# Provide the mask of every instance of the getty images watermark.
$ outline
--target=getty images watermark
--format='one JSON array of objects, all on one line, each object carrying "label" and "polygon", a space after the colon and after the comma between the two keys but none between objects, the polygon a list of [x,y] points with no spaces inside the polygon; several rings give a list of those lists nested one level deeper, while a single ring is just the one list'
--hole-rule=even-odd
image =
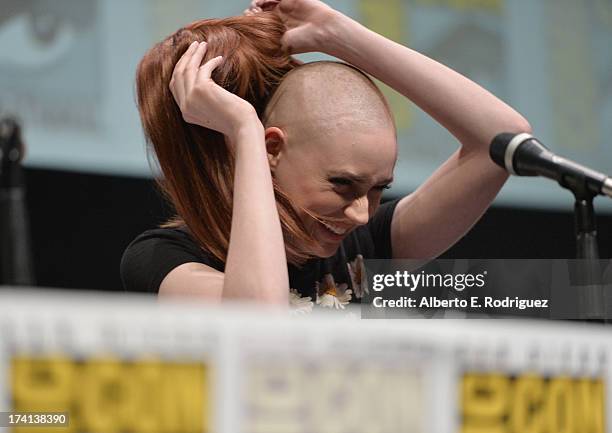
[{"label": "getty images watermark", "polygon": [[[441,299],[435,296],[414,297],[408,296],[402,296],[397,299],[386,299],[382,296],[375,296],[371,303],[377,308],[466,308],[478,308],[482,307],[491,308],[517,308],[521,310],[529,308],[548,308],[549,299],[522,299],[518,297],[511,298],[507,296],[502,299],[497,299],[491,296],[471,296],[467,299],[459,298],[447,298]],[[431,274],[422,271],[415,273],[405,271],[397,271],[393,274],[374,274],[372,289],[377,293],[389,288],[404,288],[414,293],[417,289],[440,288],[462,292],[467,289],[480,288],[485,287],[487,271],[477,274],[441,274],[437,273]]]},{"label": "getty images watermark", "polygon": [[612,315],[610,304],[612,297],[612,266],[609,260],[595,261],[561,260],[501,260],[464,259],[460,260],[437,260],[429,262],[406,260],[365,260],[368,287],[362,300],[362,318],[399,317],[445,317],[437,313],[451,310],[460,311],[471,317],[510,316],[523,316],[536,318],[583,319],[604,319]]}]

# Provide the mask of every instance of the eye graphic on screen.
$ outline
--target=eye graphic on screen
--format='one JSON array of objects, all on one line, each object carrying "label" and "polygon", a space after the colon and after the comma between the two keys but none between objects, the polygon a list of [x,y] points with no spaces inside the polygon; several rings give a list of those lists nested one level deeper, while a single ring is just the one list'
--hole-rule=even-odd
[{"label": "eye graphic on screen", "polygon": [[75,48],[79,32],[83,30],[91,19],[91,11],[76,2],[69,0],[55,2],[52,8],[44,2],[33,1],[7,0],[0,11],[0,47],[9,47],[0,51],[0,65],[10,68],[25,68],[42,67],[62,59],[70,50]]},{"label": "eye graphic on screen", "polygon": [[63,25],[60,21],[52,17],[35,17],[22,15],[5,23],[0,30],[0,45],[9,45],[4,41],[10,41],[16,49],[10,52],[6,51],[0,52],[0,61],[9,67],[42,67],[59,59],[74,46],[75,34],[74,29],[67,25]]},{"label": "eye graphic on screen", "polygon": [[[60,0],[56,2],[8,0],[4,2],[0,12],[0,81],[11,84],[0,91],[0,112],[9,113],[19,118],[23,124],[26,135],[34,128],[53,128],[58,130],[91,131],[98,122],[97,106],[101,93],[99,74],[101,59],[99,46],[98,1],[80,2],[73,0]],[[36,155],[43,146],[52,147],[51,135],[46,129],[39,139],[30,139],[32,155]]]}]

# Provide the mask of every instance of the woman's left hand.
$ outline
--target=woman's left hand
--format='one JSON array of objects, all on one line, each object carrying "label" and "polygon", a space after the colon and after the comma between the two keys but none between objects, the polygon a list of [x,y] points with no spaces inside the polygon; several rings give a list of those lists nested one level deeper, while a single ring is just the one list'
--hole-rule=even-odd
[{"label": "woman's left hand", "polygon": [[248,15],[266,11],[273,11],[281,18],[287,29],[282,40],[283,48],[290,54],[294,54],[317,51],[325,53],[328,46],[328,42],[334,29],[334,22],[341,14],[324,3],[318,0],[253,0],[250,7],[244,13]]},{"label": "woman's left hand", "polygon": [[250,6],[242,13],[249,16],[265,11],[271,10],[278,4],[280,0],[252,0]]}]

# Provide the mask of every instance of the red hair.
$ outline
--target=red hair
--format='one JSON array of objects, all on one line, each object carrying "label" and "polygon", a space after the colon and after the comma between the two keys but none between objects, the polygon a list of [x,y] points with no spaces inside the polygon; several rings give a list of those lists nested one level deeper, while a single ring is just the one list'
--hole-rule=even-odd
[{"label": "red hair", "polygon": [[[286,74],[299,64],[281,49],[281,38],[285,30],[284,26],[273,13],[261,13],[256,15],[196,21],[181,29],[148,51],[138,66],[136,82],[138,107],[146,139],[153,148],[162,172],[162,178],[157,181],[162,191],[177,213],[164,227],[174,227],[185,224],[201,247],[218,260],[225,262],[229,243],[232,213],[234,158],[226,145],[223,135],[215,131],[184,122],[181,112],[168,88],[175,64],[193,41],[207,41],[209,45],[204,62],[222,54],[225,60],[212,74],[213,81],[251,103],[261,119],[268,101]],[[283,231],[287,258],[290,263],[299,264],[311,257],[317,243],[307,232],[291,202],[273,181],[279,215]]]}]

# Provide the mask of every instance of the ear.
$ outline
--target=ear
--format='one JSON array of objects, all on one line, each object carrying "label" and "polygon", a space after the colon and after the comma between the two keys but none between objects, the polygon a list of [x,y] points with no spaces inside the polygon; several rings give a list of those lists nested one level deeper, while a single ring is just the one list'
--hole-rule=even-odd
[{"label": "ear", "polygon": [[285,132],[281,129],[277,127],[269,127],[265,129],[265,138],[266,146],[270,168],[271,168],[273,172],[285,150],[286,142],[286,136]]}]

